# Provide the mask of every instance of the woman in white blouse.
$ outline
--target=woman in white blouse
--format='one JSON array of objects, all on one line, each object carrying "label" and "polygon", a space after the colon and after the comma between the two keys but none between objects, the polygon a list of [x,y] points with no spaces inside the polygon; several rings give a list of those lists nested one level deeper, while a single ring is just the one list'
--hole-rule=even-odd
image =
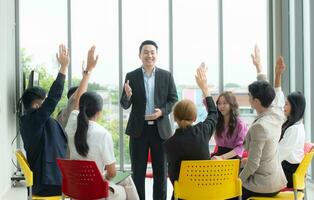
[{"label": "woman in white blouse", "polygon": [[[79,110],[74,110],[70,115],[67,125],[65,129],[68,135],[68,144],[70,152],[70,159],[90,160],[95,161],[100,171],[105,175],[104,178],[110,181],[116,174],[115,160],[112,137],[110,133],[106,129],[96,122],[102,115],[101,114],[103,103],[101,96],[94,92],[86,92],[79,98]],[[127,199],[139,199],[137,193],[136,188],[130,176],[117,185],[110,183],[110,188],[109,199],[120,199],[118,200]]]},{"label": "woman in white blouse", "polygon": [[[281,136],[279,142],[279,158],[286,176],[288,182],[287,187],[293,188],[292,175],[296,170],[302,160],[304,156],[305,130],[302,120],[306,105],[305,98],[301,92],[291,92],[287,97],[284,107],[284,114],[287,119],[282,126],[282,131]],[[275,88],[281,88],[281,77],[285,68],[284,60],[281,56],[277,63],[276,67],[275,84]]]}]

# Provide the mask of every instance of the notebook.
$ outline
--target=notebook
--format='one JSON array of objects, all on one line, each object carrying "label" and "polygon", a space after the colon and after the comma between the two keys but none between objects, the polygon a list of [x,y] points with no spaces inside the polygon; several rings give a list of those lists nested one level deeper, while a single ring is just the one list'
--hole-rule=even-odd
[{"label": "notebook", "polygon": [[121,182],[126,179],[126,178],[132,174],[132,172],[130,171],[116,171],[116,175],[112,180],[111,178],[110,182],[117,184]]}]

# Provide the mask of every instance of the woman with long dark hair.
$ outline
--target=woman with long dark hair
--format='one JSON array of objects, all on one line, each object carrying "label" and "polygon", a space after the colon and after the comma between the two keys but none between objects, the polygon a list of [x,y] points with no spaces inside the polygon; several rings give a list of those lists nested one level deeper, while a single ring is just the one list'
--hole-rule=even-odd
[{"label": "woman with long dark hair", "polygon": [[241,158],[244,149],[243,144],[248,128],[245,122],[239,118],[238,104],[235,95],[231,92],[227,91],[221,93],[218,98],[216,102],[218,110],[218,122],[216,126],[216,130],[214,138],[215,138],[216,144],[218,148],[217,152],[212,155],[212,159],[224,159]]},{"label": "woman with long dark hair", "polygon": [[[79,111],[75,110],[71,113],[66,127],[66,131],[68,135],[68,142],[70,153],[70,159],[91,160],[95,161],[100,171],[104,174],[104,178],[110,181],[116,175],[115,160],[112,136],[104,127],[97,123],[97,120],[102,116],[101,113],[103,106],[103,101],[101,96],[95,92],[86,92],[80,97],[79,104]],[[136,188],[131,178],[129,177],[117,185],[110,183],[110,187],[114,190],[110,191],[109,199],[138,199]]]},{"label": "woman with long dark hair", "polygon": [[[288,182],[287,187],[292,188],[293,184],[292,175],[296,170],[302,160],[304,156],[305,130],[304,125],[302,121],[303,117],[305,111],[306,103],[304,95],[300,92],[296,91],[289,94],[286,99],[283,112],[287,119],[282,126],[281,136],[279,142],[279,155],[280,161],[286,176]],[[281,88],[281,76],[284,71],[285,67],[284,61],[282,57],[280,57],[277,62],[276,69],[275,84],[275,88]]]}]

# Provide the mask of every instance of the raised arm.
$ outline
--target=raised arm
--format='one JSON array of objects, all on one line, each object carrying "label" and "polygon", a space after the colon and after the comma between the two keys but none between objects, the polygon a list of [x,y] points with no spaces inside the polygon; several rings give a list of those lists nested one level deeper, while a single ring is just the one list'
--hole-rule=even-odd
[{"label": "raised arm", "polygon": [[217,123],[218,116],[217,111],[214,100],[211,96],[211,93],[207,83],[207,78],[206,74],[207,70],[204,63],[200,63],[202,64],[197,68],[197,73],[195,77],[196,79],[197,84],[202,91],[203,95],[205,98],[206,105],[208,114],[207,115],[206,119],[202,122],[197,124],[196,126],[201,128],[205,134],[204,135],[205,138],[209,140],[213,133],[216,125]]},{"label": "raised arm", "polygon": [[281,88],[281,84],[282,74],[283,74],[285,69],[285,65],[284,60],[282,56],[279,56],[277,59],[276,63],[275,74],[275,80],[274,87],[276,94],[275,98],[272,103],[272,106],[278,110],[281,112],[279,113],[283,113],[283,109],[285,102],[285,97],[283,93]]},{"label": "raised arm", "polygon": [[47,97],[44,101],[42,105],[37,111],[35,117],[36,115],[36,120],[39,124],[44,122],[48,119],[55,109],[58,103],[61,98],[64,86],[65,78],[68,69],[68,65],[70,60],[69,54],[69,50],[67,49],[66,49],[65,45],[59,45],[59,51],[56,55],[58,61],[61,66],[57,77],[50,88]]},{"label": "raised arm", "polygon": [[261,73],[262,72],[262,68],[260,54],[260,50],[258,46],[259,45],[255,45],[254,50],[254,54],[251,54],[251,56],[253,64],[256,68],[257,73]]},{"label": "raised arm", "polygon": [[86,92],[88,87],[88,83],[90,78],[91,73],[95,67],[97,63],[98,59],[98,54],[95,58],[95,46],[93,46],[89,49],[87,57],[87,65],[86,69],[83,69],[83,77],[78,88],[73,95],[74,107],[74,109],[78,110],[79,104],[79,100],[82,94]]},{"label": "raised arm", "polygon": [[281,87],[281,81],[282,75],[285,69],[285,65],[284,60],[282,56],[279,56],[276,62],[275,75],[275,82],[274,87],[277,88]]},{"label": "raised arm", "polygon": [[208,86],[207,82],[207,78],[206,71],[207,73],[207,68],[205,68],[205,64],[204,63],[200,63],[202,64],[197,68],[196,76],[195,77],[197,84],[202,91],[203,95],[205,98],[212,95],[211,94],[211,93]]},{"label": "raised arm", "polygon": [[260,50],[258,46],[259,45],[255,45],[254,50],[254,54],[251,54],[252,62],[256,69],[257,75],[257,80],[265,80],[266,82],[267,78],[266,74],[263,73],[261,61]]}]

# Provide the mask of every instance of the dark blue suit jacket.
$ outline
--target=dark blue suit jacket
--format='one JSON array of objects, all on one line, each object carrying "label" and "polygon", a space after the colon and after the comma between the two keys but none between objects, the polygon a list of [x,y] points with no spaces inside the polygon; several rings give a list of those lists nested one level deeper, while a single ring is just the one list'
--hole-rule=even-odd
[{"label": "dark blue suit jacket", "polygon": [[[141,136],[143,128],[145,117],[146,101],[147,103],[146,97],[143,74],[142,67],[140,67],[131,72],[126,75],[126,80],[129,80],[129,84],[132,89],[132,95],[130,99],[127,98],[124,88],[120,101],[121,106],[125,109],[128,109],[132,104],[132,107],[125,133],[136,138]],[[160,108],[163,114],[164,115],[156,120],[159,134],[162,139],[167,139],[172,135],[172,131],[169,119],[169,114],[171,113],[173,105],[177,102],[178,98],[176,88],[173,77],[170,72],[156,67],[155,72],[155,83],[154,98],[155,108]]]},{"label": "dark blue suit jacket", "polygon": [[51,87],[48,95],[40,108],[29,110],[20,118],[20,130],[27,156],[27,159],[33,172],[33,178],[34,182],[33,187],[33,193],[35,194],[40,190],[42,185],[61,185],[61,174],[56,163],[56,158],[64,158],[66,154],[67,142],[66,136],[60,124],[54,119],[51,116],[62,95],[65,80],[65,76],[59,73]]}]

